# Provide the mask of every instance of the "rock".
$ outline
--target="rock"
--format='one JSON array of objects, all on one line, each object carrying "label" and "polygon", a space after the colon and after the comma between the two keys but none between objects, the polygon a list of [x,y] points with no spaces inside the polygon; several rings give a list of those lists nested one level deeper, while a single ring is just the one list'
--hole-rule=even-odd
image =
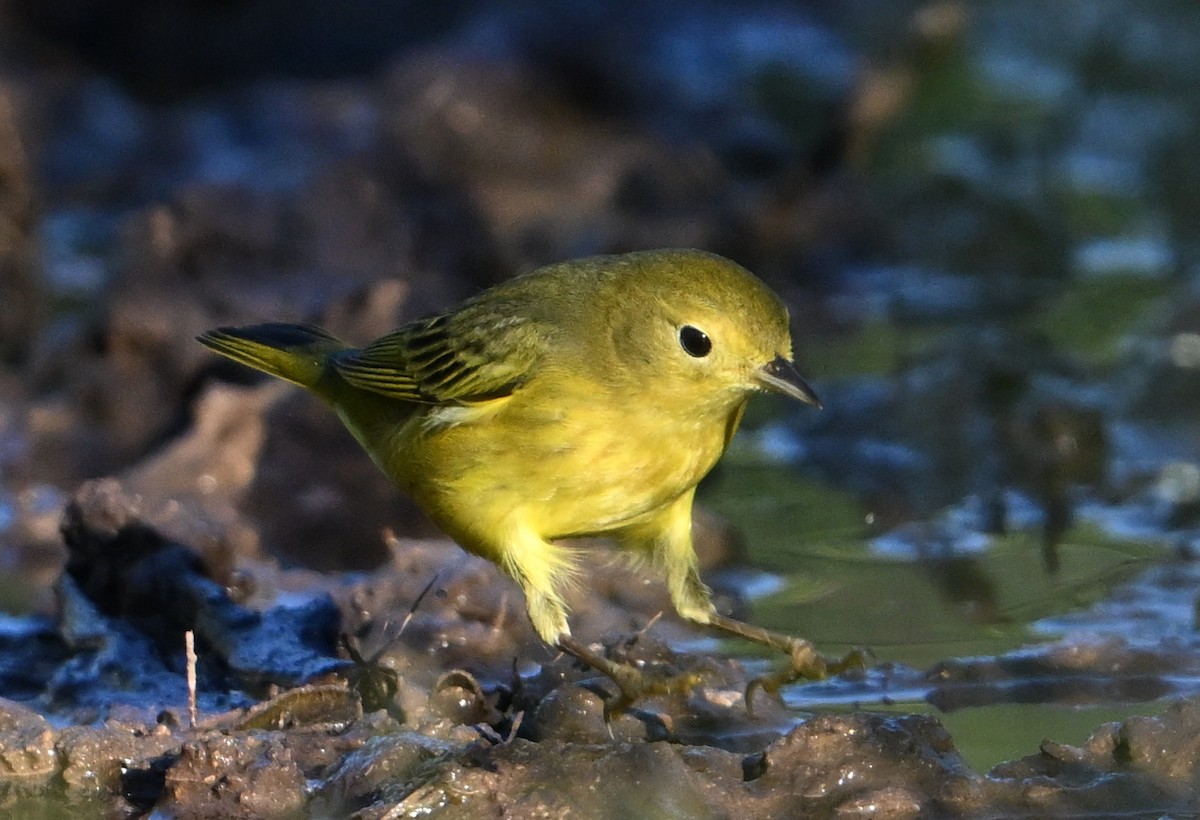
[{"label": "rock", "polygon": [[128,495],[136,498],[147,522],[173,539],[200,547],[214,576],[228,578],[235,556],[258,557],[259,539],[251,523],[238,508],[256,474],[258,460],[266,436],[264,410],[280,400],[288,389],[282,384],[265,384],[253,389],[214,384],[197,399],[194,425],[168,445],[121,475]]},{"label": "rock", "polygon": [[665,743],[643,742],[589,745],[551,741],[536,743],[520,740],[493,748],[474,761],[454,760],[421,783],[412,785],[402,797],[381,800],[356,815],[363,818],[433,813],[450,820],[491,816],[554,817],[672,817],[709,818],[743,816],[725,791],[741,786],[737,755],[712,749],[696,749]]},{"label": "rock", "polygon": [[113,704],[129,704],[156,711],[184,703],[183,632],[194,630],[198,648],[199,697],[202,709],[223,709],[247,703],[247,692],[266,692],[271,685],[293,686],[347,669],[347,663],[336,656],[335,643],[339,615],[329,596],[310,596],[301,604],[253,610],[234,602],[225,589],[206,573],[196,553],[144,523],[137,499],[129,497],[120,483],[112,479],[86,484],[68,507],[63,519],[63,534],[70,551],[66,571],[59,581],[59,633],[71,651],[50,677],[44,693],[56,710],[90,707],[105,713]]},{"label": "rock", "polygon": [[437,775],[440,762],[448,761],[465,751],[466,745],[451,743],[408,731],[401,731],[368,738],[361,747],[345,756],[336,768],[319,787],[309,810],[315,816],[346,816],[369,805],[399,800],[421,782]]},{"label": "rock", "polygon": [[928,678],[934,684],[926,696],[928,702],[944,711],[1003,703],[1045,703],[1102,704],[1117,701],[1148,702],[1167,697],[1176,690],[1174,681],[1195,675],[1200,666],[1194,652],[1177,650],[1165,644],[1151,648],[1120,638],[1062,641],[995,657],[954,659],[938,663],[930,670]]},{"label": "rock", "polygon": [[70,655],[70,651],[62,635],[48,618],[29,617],[7,620],[0,633],[0,696],[28,702],[44,693],[49,680]]},{"label": "rock", "polygon": [[1200,702],[1190,700],[1173,704],[1162,716],[1136,717],[1099,727],[1080,748],[1052,742],[1044,742],[1038,754],[994,766],[988,777],[1017,793],[1028,812],[1071,816],[1133,814],[1151,810],[1159,814],[1194,813],[1200,802]]},{"label": "rock", "polygon": [[163,795],[155,809],[169,816],[183,818],[218,818],[225,820],[244,818],[278,817],[298,814],[306,803],[305,778],[293,758],[287,737],[279,732],[253,732],[239,735],[213,734],[183,743],[178,761],[167,770]]},{"label": "rock", "polygon": [[646,733],[644,727],[629,713],[614,717],[607,726],[605,722],[603,698],[589,689],[579,685],[561,684],[540,699],[529,716],[526,729],[530,738],[542,742],[548,741],[599,744],[611,743],[614,738],[630,741],[643,739]]},{"label": "rock", "polygon": [[62,766],[62,777],[68,791],[73,797],[109,795],[114,796],[123,794],[125,790],[125,779],[129,772],[147,774],[155,767],[157,758],[177,753],[181,742],[163,726],[149,730],[145,727],[112,722],[97,726],[70,726],[63,729],[56,740],[55,749]]},{"label": "rock", "polygon": [[752,770],[756,775],[747,786],[754,799],[754,816],[769,817],[795,816],[800,810],[807,817],[872,815],[894,817],[960,816],[978,808],[982,793],[981,778],[972,772],[955,749],[950,735],[935,718],[921,715],[898,716],[867,713],[824,715],[810,719],[767,747]]},{"label": "rock", "polygon": [[0,699],[0,785],[22,789],[34,789],[44,787],[59,768],[55,750],[55,735],[51,726],[43,717],[27,707],[6,699]]}]

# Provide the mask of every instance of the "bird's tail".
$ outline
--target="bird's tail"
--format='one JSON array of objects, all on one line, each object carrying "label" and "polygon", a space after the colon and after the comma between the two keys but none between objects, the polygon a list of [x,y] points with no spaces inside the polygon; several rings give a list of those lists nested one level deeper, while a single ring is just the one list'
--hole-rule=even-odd
[{"label": "bird's tail", "polygon": [[223,327],[208,331],[197,337],[200,342],[214,351],[238,362],[310,389],[315,389],[326,369],[328,356],[349,346],[322,330],[308,325],[280,323],[271,323],[244,327]]}]

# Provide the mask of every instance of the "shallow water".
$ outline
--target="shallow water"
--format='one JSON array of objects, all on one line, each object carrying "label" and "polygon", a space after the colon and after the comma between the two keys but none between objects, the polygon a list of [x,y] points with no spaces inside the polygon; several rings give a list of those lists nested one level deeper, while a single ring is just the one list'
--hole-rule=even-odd
[{"label": "shallow water", "polygon": [[[702,498],[746,532],[754,562],[783,578],[782,588],[753,602],[753,620],[808,637],[834,655],[855,644],[871,646],[886,672],[859,682],[793,685],[786,699],[799,709],[858,704],[907,709],[959,706],[941,715],[969,759],[979,767],[1034,750],[1043,737],[1077,743],[1102,721],[1155,712],[1173,696],[1196,692],[1196,568],[1200,384],[1196,363],[1197,311],[1195,87],[1200,16],[1190,3],[932,4],[914,19],[935,31],[938,20],[960,35],[926,41],[906,59],[883,47],[876,55],[880,91],[903,101],[899,114],[880,125],[862,169],[870,224],[863,234],[871,249],[823,248],[835,258],[853,259],[822,285],[826,323],[796,322],[800,357],[828,409],[806,415],[775,404],[755,411],[728,464],[706,487]],[[986,693],[937,693],[928,673],[943,662],[968,667],[989,684]],[[1060,663],[1042,677],[1020,659],[1072,656],[1093,657],[1086,675]],[[991,658],[1009,677],[983,671]]]},{"label": "shallow water", "polygon": [[[1051,575],[1044,568],[1038,532],[1019,532],[994,539],[981,533],[959,533],[960,546],[951,554],[930,555],[896,548],[896,542],[912,544],[914,532],[869,537],[866,511],[854,500],[797,477],[795,467],[730,465],[706,491],[702,501],[733,520],[746,533],[754,563],[779,577],[782,586],[752,601],[753,621],[812,640],[828,654],[839,655],[856,645],[870,647],[881,669],[866,679],[791,685],[784,694],[787,703],[800,711],[853,706],[901,711],[941,711],[927,702],[937,681],[927,678],[935,664],[952,659],[998,657],[1060,641],[1064,644],[1141,638],[1151,644],[1171,632],[1191,640],[1193,587],[1177,583],[1172,601],[1164,600],[1166,550],[1158,544],[1108,538],[1087,523],[1070,532],[1059,547],[1059,570]],[[1200,690],[1200,680],[1192,676],[1162,676],[1163,688],[1145,702],[1087,697],[1083,704],[1069,702],[1081,694],[1068,685],[1037,703],[1006,703],[1004,698],[1029,699],[1027,690],[989,695],[985,705],[940,712],[965,756],[982,771],[1003,760],[1033,752],[1044,738],[1079,743],[1100,723],[1132,714],[1152,714],[1166,704],[1162,697]]]}]

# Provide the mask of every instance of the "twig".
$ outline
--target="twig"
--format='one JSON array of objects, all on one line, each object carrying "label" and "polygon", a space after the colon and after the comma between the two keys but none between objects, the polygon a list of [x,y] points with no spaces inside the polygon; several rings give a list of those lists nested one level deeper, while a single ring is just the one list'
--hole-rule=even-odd
[{"label": "twig", "polygon": [[422,602],[427,595],[433,588],[438,578],[439,573],[435,572],[433,576],[427,584],[418,595],[410,607],[394,636],[386,642],[384,648],[401,635],[411,621]]},{"label": "twig", "polygon": [[194,634],[192,630],[186,630],[185,635],[186,671],[188,702],[189,728],[195,729],[197,722],[197,676],[196,672],[197,662],[197,656],[195,651]]}]

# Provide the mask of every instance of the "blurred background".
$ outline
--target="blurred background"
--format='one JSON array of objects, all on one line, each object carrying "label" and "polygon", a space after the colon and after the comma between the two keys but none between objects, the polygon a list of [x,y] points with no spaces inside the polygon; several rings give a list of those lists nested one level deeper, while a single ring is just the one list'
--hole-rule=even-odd
[{"label": "blurred background", "polygon": [[[1049,703],[1083,728],[1194,687],[1196,549],[1200,542],[1200,125],[1200,8],[1184,0],[909,2],[450,2],[270,0],[4,0],[0,5],[0,563],[0,604],[13,613],[45,608],[63,555],[56,527],[64,501],[84,479],[119,474],[218,565],[249,556],[328,571],[369,569],[388,559],[381,528],[416,537],[434,532],[363,457],[333,416],[294,390],[222,406],[209,385],[258,381],[209,355],[192,337],[215,324],[308,320],[359,343],[536,265],[581,255],[689,245],[727,255],[763,276],[791,304],[800,365],[827,404],[820,414],[759,401],[727,462],[703,488],[702,499],[743,533],[755,619],[835,648],[867,643],[884,661],[953,678],[965,659],[1002,659],[1017,647],[1092,648],[1102,664],[1137,650],[1154,660],[1154,685],[1141,690],[1113,671],[1098,692],[1068,682],[1005,695],[892,690],[889,698],[940,707]],[[803,688],[796,705],[840,703],[874,694]],[[1047,712],[1018,711],[1044,730]]]}]

